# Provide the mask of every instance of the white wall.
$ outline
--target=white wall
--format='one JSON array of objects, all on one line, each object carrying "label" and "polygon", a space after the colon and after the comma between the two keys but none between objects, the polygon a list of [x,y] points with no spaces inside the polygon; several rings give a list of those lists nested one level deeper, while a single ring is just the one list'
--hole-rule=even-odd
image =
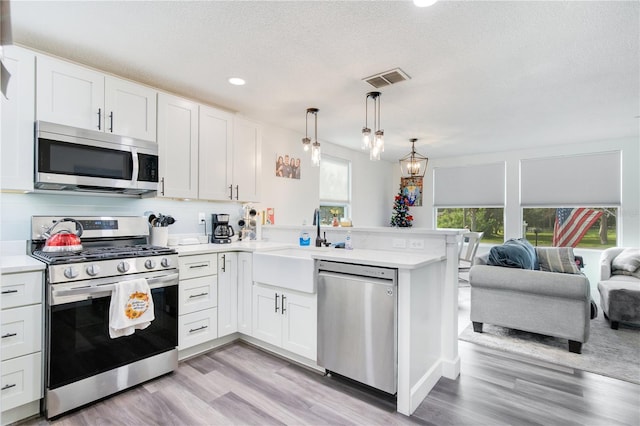
[{"label": "white wall", "polygon": [[[304,134],[272,126],[264,126],[263,133],[262,157],[263,159],[262,202],[254,205],[256,209],[263,210],[270,206],[275,209],[275,225],[301,225],[306,220],[307,225],[312,223],[314,209],[319,206],[319,168],[311,165],[310,152],[304,152],[301,141]],[[384,161],[371,162],[367,153],[351,150],[320,140],[322,155],[336,157],[352,161],[352,219],[354,226],[387,226],[391,216],[394,188],[392,182],[392,164]],[[275,163],[277,155],[286,155],[301,158],[301,176],[300,180],[279,177],[275,177]]]}]

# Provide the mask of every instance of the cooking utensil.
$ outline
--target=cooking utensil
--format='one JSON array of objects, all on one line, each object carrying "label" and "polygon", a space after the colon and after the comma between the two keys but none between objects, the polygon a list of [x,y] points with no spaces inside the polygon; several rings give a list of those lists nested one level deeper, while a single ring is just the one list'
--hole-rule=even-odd
[{"label": "cooking utensil", "polygon": [[[64,218],[56,222],[43,234],[47,239],[42,250],[45,252],[62,252],[81,251],[82,249],[81,239],[80,238],[83,232],[82,224],[76,220],[71,218]],[[63,222],[72,222],[76,224],[76,229],[75,233],[66,229],[62,229],[52,235],[54,228]]]}]

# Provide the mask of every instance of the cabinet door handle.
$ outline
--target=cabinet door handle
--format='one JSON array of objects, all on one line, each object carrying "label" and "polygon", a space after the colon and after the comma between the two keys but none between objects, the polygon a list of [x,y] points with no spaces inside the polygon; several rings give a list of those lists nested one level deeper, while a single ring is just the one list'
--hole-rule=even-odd
[{"label": "cabinet door handle", "polygon": [[98,111],[97,116],[98,114],[98,127],[97,125],[98,130],[101,130],[101,108],[99,108]]},{"label": "cabinet door handle", "polygon": [[279,295],[276,292],[275,297],[275,312],[277,313],[279,309],[278,304]]},{"label": "cabinet door handle", "polygon": [[12,289],[10,290],[5,290],[1,292],[2,295],[7,294],[18,293],[18,290]]},{"label": "cabinet door handle", "polygon": [[204,267],[208,267],[210,265],[208,264],[199,264],[197,265],[190,265],[189,268],[192,269],[200,268]]},{"label": "cabinet door handle", "polygon": [[282,315],[284,315],[286,311],[285,302],[286,304],[286,296],[284,295],[282,295],[282,301],[281,299],[282,309]]},{"label": "cabinet door handle", "polygon": [[113,133],[113,111],[111,111],[109,115],[110,119],[110,127],[109,131]]},{"label": "cabinet door handle", "polygon": [[222,269],[221,267],[222,272],[226,272],[226,255],[222,255]]},{"label": "cabinet door handle", "polygon": [[5,338],[17,336],[17,333],[7,333],[3,335],[2,334],[1,338]]},{"label": "cabinet door handle", "polygon": [[189,332],[190,333],[197,331],[203,330],[209,327],[207,325],[203,325],[203,326],[193,329],[190,329]]},{"label": "cabinet door handle", "polygon": [[165,178],[163,178],[165,177],[161,178],[161,195],[165,195]]},{"label": "cabinet door handle", "polygon": [[239,185],[236,185],[236,200],[239,200]]},{"label": "cabinet door handle", "polygon": [[193,298],[200,297],[208,295],[208,293],[206,292],[202,293],[193,295],[190,295],[189,298]]},{"label": "cabinet door handle", "polygon": [[4,386],[0,389],[3,390],[4,390],[12,388],[16,386],[16,384],[8,384]]},{"label": "cabinet door handle", "polygon": [[230,197],[229,197],[231,201],[233,198],[233,186],[231,185],[229,186],[230,192]]}]

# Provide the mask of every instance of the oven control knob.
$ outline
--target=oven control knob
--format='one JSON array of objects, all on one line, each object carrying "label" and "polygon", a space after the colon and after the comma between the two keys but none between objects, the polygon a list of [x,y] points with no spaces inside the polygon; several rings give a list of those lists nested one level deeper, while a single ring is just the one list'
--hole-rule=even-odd
[{"label": "oven control knob", "polygon": [[128,262],[122,261],[117,266],[117,270],[121,273],[125,273],[129,270],[130,266]]},{"label": "oven control knob", "polygon": [[153,269],[156,267],[156,263],[154,260],[150,259],[149,259],[145,261],[145,268],[149,269]]},{"label": "oven control knob", "polygon": [[95,276],[99,274],[100,270],[100,268],[99,266],[94,264],[95,265],[91,265],[87,266],[86,271],[87,274],[91,276]]},{"label": "oven control knob", "polygon": [[64,270],[64,276],[69,279],[71,279],[76,278],[79,274],[79,272],[77,268],[73,267],[69,267]]},{"label": "oven control knob", "polygon": [[171,263],[170,259],[166,258],[163,258],[161,261],[161,266],[166,268],[167,267],[171,266]]}]

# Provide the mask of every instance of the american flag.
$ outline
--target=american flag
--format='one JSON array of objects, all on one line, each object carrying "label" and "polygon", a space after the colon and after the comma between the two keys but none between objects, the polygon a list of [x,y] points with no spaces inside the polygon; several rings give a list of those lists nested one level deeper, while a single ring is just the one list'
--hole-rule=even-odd
[{"label": "american flag", "polygon": [[553,237],[553,247],[576,247],[590,227],[602,216],[603,212],[597,210],[586,208],[560,208],[556,210],[556,216]]}]

